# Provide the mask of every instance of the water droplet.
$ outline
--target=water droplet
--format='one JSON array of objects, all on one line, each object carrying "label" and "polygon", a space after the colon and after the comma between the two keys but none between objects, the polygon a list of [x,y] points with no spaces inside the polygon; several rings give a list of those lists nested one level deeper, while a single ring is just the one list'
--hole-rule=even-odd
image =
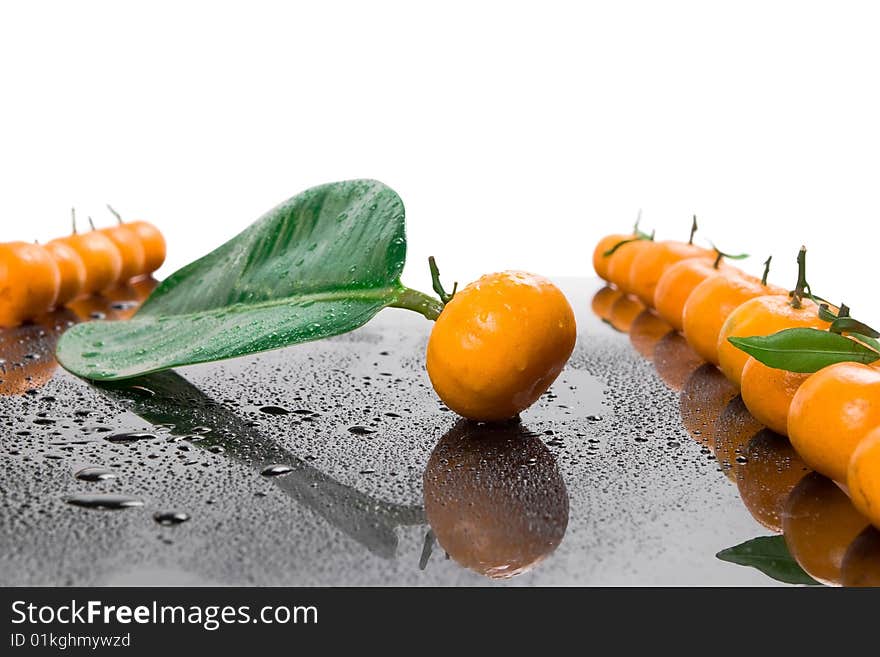
[{"label": "water droplet", "polygon": [[170,511],[165,512],[158,512],[153,515],[154,520],[159,524],[165,526],[177,525],[187,521],[190,519],[190,515],[184,512]]},{"label": "water droplet", "polygon": [[144,432],[128,432],[126,433],[114,434],[106,437],[107,441],[115,443],[129,443],[141,440],[155,439],[157,437],[153,434]]},{"label": "water droplet", "polygon": [[376,431],[364,426],[358,425],[354,425],[356,426],[349,427],[348,430],[351,433],[357,435],[367,435],[376,433]]},{"label": "water droplet", "polygon": [[283,475],[293,471],[293,467],[288,465],[280,464],[275,464],[265,467],[261,472],[262,475],[268,477]]},{"label": "water droplet", "polygon": [[289,410],[282,407],[269,405],[271,406],[265,406],[258,409],[263,413],[271,415],[285,415],[290,413]]},{"label": "water droplet", "polygon": [[116,510],[144,506],[143,501],[133,497],[117,494],[83,494],[66,497],[64,501],[69,504],[85,508],[103,510]]},{"label": "water droplet", "polygon": [[74,474],[75,478],[83,481],[94,482],[103,481],[116,478],[116,473],[106,468],[95,466],[83,468]]}]

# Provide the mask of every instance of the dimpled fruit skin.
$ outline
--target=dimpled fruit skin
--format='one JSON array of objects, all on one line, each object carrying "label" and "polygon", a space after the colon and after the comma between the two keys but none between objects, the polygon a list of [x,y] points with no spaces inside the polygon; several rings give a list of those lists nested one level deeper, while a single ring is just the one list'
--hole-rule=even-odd
[{"label": "dimpled fruit skin", "polygon": [[880,370],[859,363],[845,362],[826,367],[812,375],[800,386],[791,403],[787,427],[790,441],[807,464],[818,472],[838,482],[846,482],[849,461],[858,444],[868,431],[880,425]]},{"label": "dimpled fruit skin", "polygon": [[484,276],[457,292],[441,313],[434,326],[428,343],[426,361],[428,373],[434,388],[445,404],[461,416],[477,421],[497,421],[512,418],[535,402],[549,387],[564,367],[574,347],[576,336],[576,324],[572,309],[562,292],[546,278],[524,272],[508,271]]},{"label": "dimpled fruit skin", "polygon": [[871,521],[874,526],[880,528],[880,424],[861,440],[853,453],[848,466],[847,483],[854,506]]}]

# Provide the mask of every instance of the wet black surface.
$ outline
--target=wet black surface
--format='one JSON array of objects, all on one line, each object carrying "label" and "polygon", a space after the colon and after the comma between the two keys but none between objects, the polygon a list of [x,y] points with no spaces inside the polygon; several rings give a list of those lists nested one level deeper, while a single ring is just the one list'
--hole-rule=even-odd
[{"label": "wet black surface", "polygon": [[[693,371],[672,371],[688,359],[672,357],[661,374],[631,346],[629,337],[597,319],[589,309],[596,283],[570,280],[564,287],[578,315],[579,339],[569,366],[548,393],[515,424],[492,428],[461,422],[435,396],[424,371],[423,354],[431,324],[403,310],[386,310],[363,329],[334,339],[225,362],[191,367],[99,388],[51,366],[51,330],[28,327],[3,335],[4,379],[0,401],[0,583],[6,585],[463,585],[586,585],[775,584],[761,572],[717,560],[716,552],[768,532],[742,504],[730,463],[721,463],[682,427],[676,386]],[[46,367],[27,369],[23,351]]]}]

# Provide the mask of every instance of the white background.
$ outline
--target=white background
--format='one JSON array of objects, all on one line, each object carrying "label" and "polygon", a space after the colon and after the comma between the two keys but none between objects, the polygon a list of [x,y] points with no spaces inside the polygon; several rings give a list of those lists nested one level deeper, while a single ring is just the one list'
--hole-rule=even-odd
[{"label": "white background", "polygon": [[880,155],[880,8],[873,2],[497,2],[340,2],[288,3],[154,2],[0,2],[0,239],[48,239],[67,231],[70,206],[108,224],[107,200],[129,217],[150,219],[162,228],[170,244],[165,274],[226,240],[276,203],[314,184],[355,177],[376,177],[399,191],[407,206],[410,253],[405,279],[412,287],[430,288],[424,259],[434,253],[445,276],[467,281],[486,271],[517,267],[551,275],[592,275],[589,257],[597,237],[629,228],[639,207],[660,238],[686,238],[691,212],[702,218],[703,234],[725,249],[756,254],[746,267],[756,273],[768,252],[776,256],[775,282],[792,285],[796,248],[808,244],[813,291],[851,304],[857,317],[880,324],[880,308],[871,289],[878,250]]}]

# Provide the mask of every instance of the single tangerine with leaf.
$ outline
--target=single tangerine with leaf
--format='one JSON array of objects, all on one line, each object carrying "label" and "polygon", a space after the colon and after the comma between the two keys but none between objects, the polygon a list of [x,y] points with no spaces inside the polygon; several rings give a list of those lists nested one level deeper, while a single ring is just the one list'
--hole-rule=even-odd
[{"label": "single tangerine with leaf", "polygon": [[820,318],[818,304],[806,297],[808,286],[806,279],[806,250],[803,246],[798,253],[798,279],[793,293],[773,294],[755,297],[747,300],[729,314],[719,332],[717,345],[718,365],[727,378],[736,385],[741,385],[743,369],[750,355],[728,342],[728,338],[735,337],[767,336],[785,329],[796,328],[828,329],[830,323]]}]

